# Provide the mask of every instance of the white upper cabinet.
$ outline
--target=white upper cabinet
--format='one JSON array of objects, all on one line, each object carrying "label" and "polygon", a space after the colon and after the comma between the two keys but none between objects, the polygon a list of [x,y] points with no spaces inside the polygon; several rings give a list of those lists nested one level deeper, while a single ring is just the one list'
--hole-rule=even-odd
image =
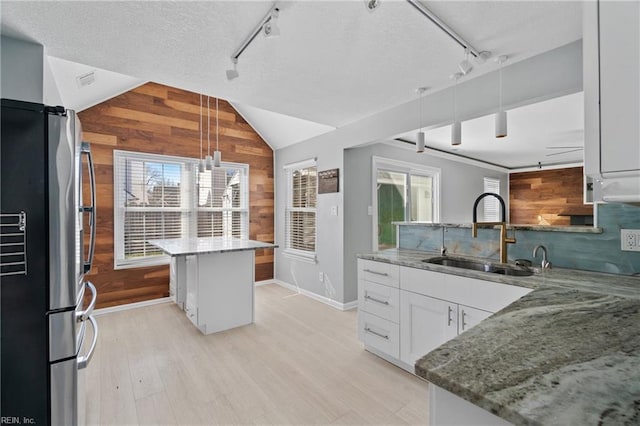
[{"label": "white upper cabinet", "polygon": [[585,173],[602,181],[601,198],[607,201],[640,201],[640,2],[600,1],[583,3],[584,17],[583,27],[585,114]]}]

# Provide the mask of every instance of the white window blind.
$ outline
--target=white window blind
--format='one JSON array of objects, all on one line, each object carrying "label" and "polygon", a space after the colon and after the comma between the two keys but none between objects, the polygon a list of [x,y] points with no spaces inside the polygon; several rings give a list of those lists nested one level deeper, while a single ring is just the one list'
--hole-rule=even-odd
[{"label": "white window blind", "polygon": [[138,267],[168,263],[168,257],[160,250],[147,242],[152,239],[164,239],[188,237],[204,237],[221,236],[248,238],[248,165],[223,163],[221,167],[198,174],[197,159],[120,151],[114,151],[114,226],[115,230],[114,261],[116,268]]},{"label": "white window blind", "polygon": [[317,171],[315,161],[298,164],[294,167],[287,168],[288,181],[287,194],[286,225],[286,253],[293,256],[315,260],[316,243]]},{"label": "white window blind", "polygon": [[[500,208],[499,201],[494,197],[486,197],[483,199],[484,207],[484,221],[491,222],[495,222],[500,221]],[[484,177],[484,193],[488,192],[493,193],[500,195],[500,180],[498,179]]]}]

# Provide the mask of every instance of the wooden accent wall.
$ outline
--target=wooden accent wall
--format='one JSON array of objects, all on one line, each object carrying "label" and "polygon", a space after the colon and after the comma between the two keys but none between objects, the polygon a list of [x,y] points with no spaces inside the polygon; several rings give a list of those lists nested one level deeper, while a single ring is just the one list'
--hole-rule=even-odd
[{"label": "wooden accent wall", "polygon": [[592,211],[592,206],[583,204],[583,167],[578,167],[517,173],[511,173],[509,178],[510,206],[510,222],[516,224],[569,225],[570,217],[558,214],[570,212],[588,214]]},{"label": "wooden accent wall", "polygon": [[[95,164],[97,187],[97,238],[95,260],[90,279],[97,286],[98,295],[97,307],[104,307],[165,297],[169,295],[169,266],[163,266],[114,270],[114,201],[113,178],[113,149],[200,158],[200,105],[199,94],[152,83],[148,83],[79,113],[85,141],[90,142]],[[274,242],[273,151],[228,102],[219,100],[220,146],[223,161],[246,163],[250,165],[250,239]],[[273,278],[273,250],[257,250],[256,255],[255,278],[259,281]],[[215,148],[215,97],[210,102],[212,153]],[[206,152],[206,97],[204,97],[204,144]]]}]

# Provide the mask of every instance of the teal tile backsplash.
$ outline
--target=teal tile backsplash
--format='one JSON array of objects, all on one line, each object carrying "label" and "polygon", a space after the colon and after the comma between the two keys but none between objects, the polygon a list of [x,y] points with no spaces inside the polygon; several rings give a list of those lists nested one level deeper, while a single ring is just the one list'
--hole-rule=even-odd
[{"label": "teal tile backsplash", "polygon": [[[508,257],[510,262],[520,258],[533,260],[532,252],[535,245],[542,244],[547,248],[549,259],[554,266],[577,269],[628,275],[640,272],[640,252],[627,252],[620,249],[620,229],[640,229],[640,207],[622,204],[603,204],[598,206],[598,225],[603,229],[602,233],[584,233],[550,232],[527,230],[515,230],[516,244],[508,244]],[[443,238],[449,255],[464,255],[499,259],[499,229],[478,229],[478,239],[471,238],[471,228],[447,228]],[[439,252],[442,242],[442,228],[435,226],[398,225],[398,247],[433,252]],[[541,256],[540,252],[538,258],[534,259],[534,264],[540,264]],[[512,236],[514,231],[509,231],[508,235]]]}]

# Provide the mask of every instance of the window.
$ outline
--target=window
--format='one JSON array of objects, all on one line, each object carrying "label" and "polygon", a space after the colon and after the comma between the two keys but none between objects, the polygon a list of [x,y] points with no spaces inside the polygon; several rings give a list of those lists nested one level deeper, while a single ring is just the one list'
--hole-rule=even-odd
[{"label": "window", "polygon": [[[483,207],[484,215],[483,220],[486,222],[495,222],[500,221],[500,208],[499,201],[494,197],[485,197],[483,200]],[[488,192],[493,193],[500,195],[500,180],[498,179],[484,177],[484,193]]]},{"label": "window", "polygon": [[373,157],[374,184],[373,201],[376,208],[374,218],[374,250],[379,250],[396,247],[396,228],[393,222],[439,222],[439,182],[440,170],[435,168],[383,158]]},{"label": "window", "polygon": [[317,171],[315,159],[291,165],[285,167],[287,174],[287,205],[285,214],[286,220],[286,243],[285,254],[295,258],[315,262],[316,242]]},{"label": "window", "polygon": [[115,229],[114,254],[115,268],[148,266],[168,263],[168,257],[160,250],[147,242],[151,239],[162,239],[203,236],[222,236],[248,238],[248,189],[247,185],[248,165],[225,163],[219,168],[199,174],[196,159],[120,151],[114,151],[114,225]]}]

